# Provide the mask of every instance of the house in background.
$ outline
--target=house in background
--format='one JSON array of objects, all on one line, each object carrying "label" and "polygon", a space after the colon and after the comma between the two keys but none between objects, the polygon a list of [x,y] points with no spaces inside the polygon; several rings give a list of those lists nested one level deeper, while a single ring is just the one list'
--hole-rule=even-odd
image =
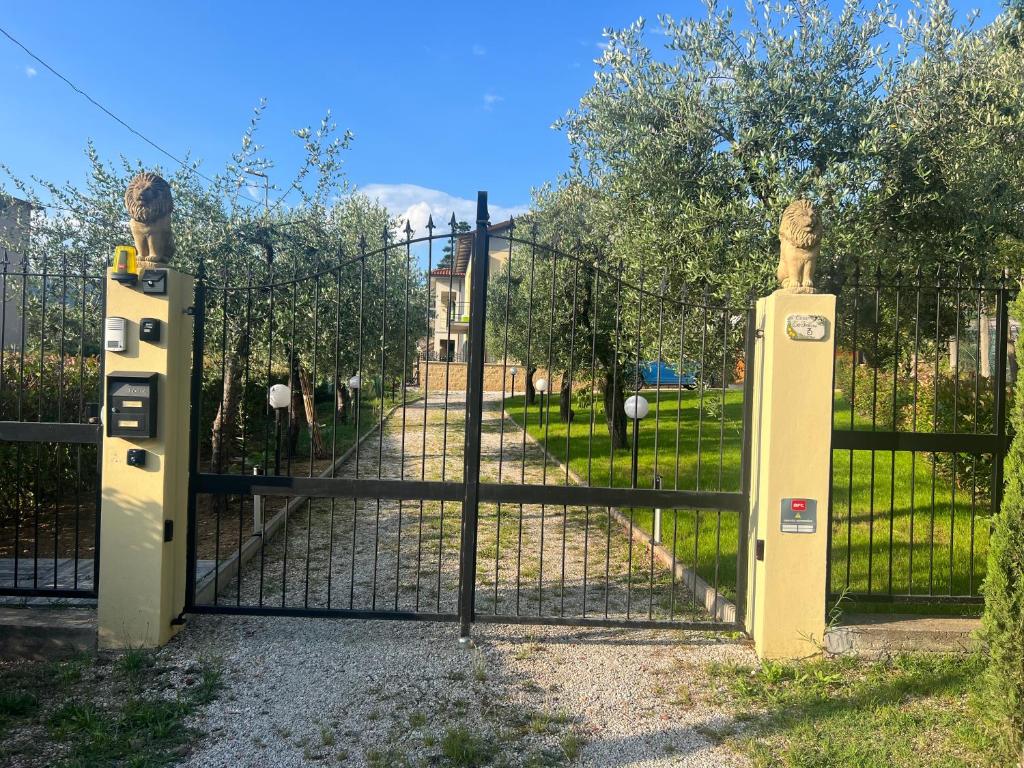
[{"label": "house in background", "polygon": [[[451,266],[432,270],[429,276],[430,288],[431,323],[427,337],[419,343],[425,354],[419,365],[417,380],[431,392],[464,390],[466,385],[470,306],[469,289],[472,277],[472,253],[475,232],[467,232],[457,236]],[[494,351],[487,349],[485,344],[483,385],[486,392],[522,393],[526,374],[521,363],[511,358],[504,360],[501,350]],[[510,222],[505,221],[489,226],[489,271],[491,275],[499,274],[507,262],[509,250]],[[558,386],[558,377],[552,378],[544,368],[534,370],[537,377],[548,377],[552,387]]]},{"label": "house in background", "polygon": [[[22,319],[20,315],[20,303],[17,299],[21,290],[21,278],[12,278],[12,274],[22,271],[24,255],[28,250],[31,231],[31,215],[33,207],[31,203],[15,198],[0,197],[0,292],[2,292],[2,307],[0,307],[0,346],[9,349],[18,349],[21,343],[22,329]],[[5,280],[2,276],[5,258],[7,276]]]},{"label": "house in background", "polygon": [[[475,231],[457,235],[451,267],[434,268],[430,274],[431,326],[426,345],[426,356],[429,361],[465,362],[468,346],[470,297],[471,261]],[[509,220],[488,226],[489,240],[490,273],[494,274],[504,264],[508,254],[508,244]],[[489,354],[486,359],[491,362]]]}]

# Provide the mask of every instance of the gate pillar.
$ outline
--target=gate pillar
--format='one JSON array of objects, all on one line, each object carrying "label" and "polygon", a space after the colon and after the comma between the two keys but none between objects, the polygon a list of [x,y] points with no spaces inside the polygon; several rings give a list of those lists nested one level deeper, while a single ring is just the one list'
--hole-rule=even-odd
[{"label": "gate pillar", "polygon": [[104,342],[103,465],[99,548],[102,553],[98,589],[98,639],[100,648],[151,647],[165,643],[178,630],[175,621],[184,609],[187,513],[189,389],[193,318],[186,313],[193,296],[193,278],[170,270],[165,271],[165,292],[160,293],[159,280],[149,285],[143,279],[132,285],[106,277],[107,319],[124,318],[124,351],[113,351],[108,340]]},{"label": "gate pillar", "polygon": [[758,339],[751,373],[755,376],[752,421],[751,499],[750,503],[747,629],[752,635],[760,658],[793,659],[816,654],[824,642],[833,382],[835,295],[776,293],[757,302],[756,325]]}]

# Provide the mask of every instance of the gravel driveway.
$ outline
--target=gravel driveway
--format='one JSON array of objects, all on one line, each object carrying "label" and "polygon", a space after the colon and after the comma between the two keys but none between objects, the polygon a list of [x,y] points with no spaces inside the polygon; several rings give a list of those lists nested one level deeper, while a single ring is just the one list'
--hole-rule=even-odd
[{"label": "gravel driveway", "polygon": [[711,703],[706,670],[711,662],[752,662],[752,651],[745,645],[678,631],[586,629],[489,625],[475,628],[476,648],[460,648],[453,624],[428,622],[377,622],[352,620],[191,616],[186,631],[160,652],[169,664],[186,664],[197,658],[220,658],[225,669],[226,689],[195,726],[209,733],[186,762],[190,766],[291,766],[314,765],[387,766],[489,765],[498,766],[745,766],[747,762],[702,734],[722,725],[726,717]]},{"label": "gravel driveway", "polygon": [[[751,662],[748,645],[694,632],[483,624],[474,626],[475,649],[459,647],[453,623],[210,616],[191,616],[186,630],[160,653],[174,666],[204,657],[222,660],[227,688],[196,725],[209,733],[187,763],[192,766],[291,766],[328,764],[371,766],[734,766],[747,764],[705,735],[726,717],[712,704],[706,667],[713,662]],[[279,536],[221,594],[227,602],[325,606],[392,608],[455,611],[460,505],[435,503],[314,500],[291,517],[286,536]],[[500,515],[494,505],[481,505],[477,608],[481,612],[579,616],[587,599],[588,615],[624,616],[630,604],[636,617],[683,615],[690,595],[598,509],[503,505]],[[393,417],[361,457],[360,475],[422,477],[456,479],[461,471],[463,403],[454,395],[445,409],[438,399],[408,408],[404,434],[400,415]],[[493,400],[486,404],[481,475],[494,482],[500,456],[505,480],[538,482],[554,468],[543,466],[543,453],[506,420]],[[351,462],[338,476],[353,476]]]}]

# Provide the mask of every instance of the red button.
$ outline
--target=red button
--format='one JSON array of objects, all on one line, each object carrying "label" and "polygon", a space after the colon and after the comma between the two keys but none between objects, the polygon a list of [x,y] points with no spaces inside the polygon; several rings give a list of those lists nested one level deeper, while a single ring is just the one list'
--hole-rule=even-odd
[{"label": "red button", "polygon": [[794,511],[806,511],[807,507],[807,503],[806,500],[800,499],[794,499],[791,503],[791,509]]}]

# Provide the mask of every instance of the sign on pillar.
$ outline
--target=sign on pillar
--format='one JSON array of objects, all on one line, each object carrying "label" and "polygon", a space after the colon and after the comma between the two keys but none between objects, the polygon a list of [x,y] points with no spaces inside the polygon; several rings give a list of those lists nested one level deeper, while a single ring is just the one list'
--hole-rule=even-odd
[{"label": "sign on pillar", "polygon": [[133,268],[134,254],[120,249],[107,276],[104,360],[103,456],[98,597],[98,641],[102,648],[151,647],[165,643],[177,629],[176,621],[184,607],[187,513],[187,478],[189,401],[192,319],[186,311],[193,298],[193,278],[168,269],[146,269],[139,278]]},{"label": "sign on pillar", "polygon": [[749,537],[748,600],[747,625],[760,658],[795,659],[817,654],[824,643],[828,521],[818,513],[827,508],[830,480],[831,423],[832,417],[835,299],[832,295],[778,292],[757,302],[757,343],[753,372],[755,379],[752,425],[751,504]]}]

